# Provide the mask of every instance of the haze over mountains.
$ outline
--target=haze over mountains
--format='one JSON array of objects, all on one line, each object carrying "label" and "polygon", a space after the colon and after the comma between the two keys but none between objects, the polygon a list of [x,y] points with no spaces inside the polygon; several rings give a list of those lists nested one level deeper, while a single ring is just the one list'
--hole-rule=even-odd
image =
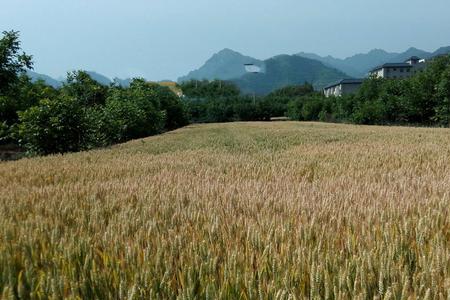
[{"label": "haze over mountains", "polygon": [[[192,79],[215,79],[228,80],[238,78],[245,74],[244,64],[253,64],[258,66],[264,70],[264,61],[249,56],[245,56],[237,52],[227,48],[226,48],[215,54],[198,69],[190,72],[185,76],[180,77],[178,80],[180,82]],[[216,76],[220,75],[220,77]]]},{"label": "haze over mountains", "polygon": [[348,77],[346,74],[334,68],[325,65],[319,61],[293,55],[280,55],[264,61],[265,71],[257,74],[247,73],[239,78],[230,80],[238,86],[243,93],[254,93],[262,95],[270,93],[270,92],[288,85],[298,85],[306,82],[311,83],[317,90],[332,82]]},{"label": "haze over mountains", "polygon": [[[287,85],[296,84],[302,84],[306,82],[311,82],[317,89],[329,83],[348,76],[342,72],[331,67],[325,65],[319,61],[293,55],[279,55],[263,61],[258,59],[243,55],[230,49],[225,49],[213,55],[202,67],[178,79],[179,82],[195,79],[201,80],[204,79],[211,80],[216,79],[233,81],[245,93],[250,93],[265,94]],[[261,69],[261,73],[255,74],[246,72],[244,64],[250,64],[258,65]]]},{"label": "haze over mountains", "polygon": [[[336,58],[332,56],[322,56],[312,53],[301,52],[294,55],[280,55],[264,60],[254,58],[226,48],[215,54],[200,67],[179,78],[178,82],[194,79],[201,80],[212,80],[216,79],[233,81],[245,93],[265,94],[283,86],[296,84],[311,83],[316,89],[320,89],[329,84],[344,78],[357,77],[365,77],[368,71],[378,65],[389,62],[402,62],[413,55],[422,58],[428,58],[438,55],[450,53],[450,46],[440,48],[433,52],[429,52],[412,47],[401,53],[390,52],[380,49],[375,49],[363,54],[357,54],[344,59]],[[89,73],[93,79],[104,85],[108,85],[114,82],[120,85],[126,86],[130,84],[130,79],[120,79],[116,78],[112,80],[101,74],[91,71]],[[34,81],[41,79],[51,86],[60,87],[63,81],[54,79],[49,76],[30,71],[27,73]],[[243,65],[249,63],[259,66],[263,72],[257,74],[247,73]]]},{"label": "haze over mountains", "polygon": [[343,59],[335,58],[331,56],[327,56],[323,57],[312,53],[301,52],[296,55],[320,61],[326,65],[336,68],[353,77],[365,77],[369,70],[376,66],[390,62],[403,62],[412,56],[416,56],[426,59],[438,55],[450,53],[450,47],[442,47],[432,53],[412,47],[401,53],[393,53],[387,52],[381,49],[375,49],[365,54],[359,54]]},{"label": "haze over mountains", "polygon": [[[62,86],[65,80],[66,79],[55,79],[47,75],[28,70],[26,73],[31,79],[34,83],[39,80],[43,80],[46,84],[51,86],[55,88],[58,88]],[[109,85],[114,82],[122,86],[127,86],[131,83],[131,79],[123,79],[115,78],[112,80],[106,76],[96,72],[92,71],[86,71],[90,76],[94,80],[103,85]]]},{"label": "haze over mountains", "polygon": [[[388,52],[381,49],[375,49],[363,54],[359,54],[343,59],[327,56],[323,57],[313,53],[307,53],[301,52],[294,55],[279,55],[263,61],[255,58],[249,57],[229,49],[225,49],[215,54],[201,67],[178,79],[179,82],[192,79],[200,80],[205,79],[210,80],[217,79],[234,81],[245,93],[254,92],[260,94],[268,93],[274,89],[288,85],[310,82],[316,89],[320,89],[329,84],[344,78],[357,77],[366,77],[369,70],[376,66],[389,62],[402,62],[414,55],[423,58],[429,58],[437,55],[450,53],[450,47],[443,47],[433,52],[429,52],[412,47],[402,53]],[[263,67],[264,71],[259,74],[247,74],[243,65],[245,63],[252,63]]]}]

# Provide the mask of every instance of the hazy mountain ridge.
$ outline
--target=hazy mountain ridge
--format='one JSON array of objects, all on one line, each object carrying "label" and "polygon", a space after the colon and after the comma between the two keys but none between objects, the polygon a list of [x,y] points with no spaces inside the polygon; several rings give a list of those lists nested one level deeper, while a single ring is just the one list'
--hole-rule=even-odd
[{"label": "hazy mountain ridge", "polygon": [[240,53],[227,48],[215,54],[209,59],[198,69],[190,72],[186,76],[178,77],[178,82],[189,81],[187,80],[196,79],[201,80],[203,79],[212,80],[216,79],[227,80],[238,78],[246,74],[244,64],[254,64],[264,69],[265,66],[263,61],[252,57],[243,55]]},{"label": "hazy mountain ridge", "polygon": [[86,71],[87,74],[94,80],[103,85],[107,85],[106,86],[110,85],[113,81],[109,78],[104,75],[101,74],[93,71]]},{"label": "hazy mountain ridge", "polygon": [[[113,83],[126,87],[130,85],[132,79],[129,78],[125,79],[115,78],[112,80],[106,76],[102,74],[98,73],[94,71],[86,71],[87,74],[94,80],[103,85],[109,85]],[[66,79],[59,80],[47,75],[28,70],[27,69],[26,74],[29,78],[30,77],[32,82],[35,82],[39,80],[43,80],[46,84],[55,88],[61,88],[64,83]]]},{"label": "hazy mountain ridge", "polygon": [[[327,56],[323,57],[313,53],[299,53],[292,56],[286,55],[278,55],[263,61],[250,57],[229,49],[225,49],[215,54],[202,65],[199,69],[192,71],[187,75],[179,78],[179,82],[194,79],[201,80],[205,79],[210,80],[218,79],[234,81],[244,93],[255,92],[259,94],[266,93],[286,85],[309,82],[317,89],[321,89],[326,85],[344,78],[355,77],[366,77],[368,71],[376,66],[389,62],[402,62],[412,56],[418,56],[422,58],[428,58],[440,54],[450,53],[450,47],[443,47],[431,53],[412,47],[401,53],[389,52],[382,49],[374,49],[366,53],[356,54],[350,57],[343,59]],[[243,65],[247,63],[252,63],[262,67],[266,70],[259,74],[247,74]],[[301,56],[304,60],[294,59]]]},{"label": "hazy mountain ridge", "polygon": [[[440,48],[433,52],[429,52],[412,47],[401,53],[390,52],[380,49],[374,49],[366,53],[357,54],[343,59],[336,58],[332,56],[322,56],[312,53],[301,52],[294,55],[278,55],[266,60],[257,59],[229,49],[224,49],[215,54],[202,65],[199,69],[192,71],[187,75],[179,78],[178,82],[194,79],[200,80],[204,79],[211,80],[215,79],[228,80],[236,83],[245,93],[266,93],[286,85],[309,82],[317,89],[340,79],[352,77],[365,77],[370,69],[378,65],[389,62],[402,62],[412,56],[418,56],[422,58],[428,58],[438,55],[450,53],[450,46]],[[129,86],[131,79],[122,79],[116,78],[112,80],[108,77],[94,71],[86,71],[92,78],[101,84],[108,85],[114,83],[124,86]],[[42,80],[49,85],[59,89],[63,84],[65,80],[57,80],[47,75],[27,70],[27,74],[33,81]],[[262,74],[248,74],[243,66],[249,62],[262,68]]]},{"label": "hazy mountain ridge", "polygon": [[311,83],[316,89],[320,89],[331,82],[334,82],[343,78],[348,78],[349,76],[341,71],[327,66],[321,62],[314,60],[294,55],[279,55],[264,61],[266,68],[266,72],[257,74],[246,74],[240,78],[232,80],[241,90],[244,93],[267,94],[274,90],[290,85],[297,85],[306,83]]},{"label": "hazy mountain ridge", "polygon": [[46,84],[55,88],[58,88],[62,86],[62,82],[51,77],[47,75],[38,73],[30,70],[27,70],[26,75],[30,78],[32,82],[36,82],[40,80],[44,81],[45,83]]},{"label": "hazy mountain ridge", "polygon": [[366,53],[357,54],[347,58],[341,59],[330,56],[322,56],[312,53],[302,52],[295,54],[304,57],[319,60],[328,66],[337,68],[354,77],[365,77],[370,69],[378,65],[390,62],[402,62],[411,57],[412,56],[416,56],[427,59],[437,55],[447,54],[450,53],[450,47],[442,47],[433,52],[429,52],[412,47],[401,53],[390,52],[380,49],[374,49]]}]

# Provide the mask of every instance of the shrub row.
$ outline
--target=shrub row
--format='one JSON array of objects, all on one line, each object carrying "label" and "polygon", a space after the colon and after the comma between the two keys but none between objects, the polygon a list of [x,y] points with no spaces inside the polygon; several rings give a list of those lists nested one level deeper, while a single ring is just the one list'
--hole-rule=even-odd
[{"label": "shrub row", "polygon": [[[180,100],[170,89],[135,78],[127,88],[116,86],[104,86],[91,79],[88,74],[82,71],[70,73],[62,89],[52,89],[41,82],[33,83],[26,77],[20,79],[20,87],[14,94],[27,99],[27,103],[23,104],[12,97],[3,96],[0,100],[0,113],[3,121],[0,127],[0,137],[3,143],[10,142],[17,142],[26,148],[32,154],[45,154],[71,152],[101,147],[128,140],[156,134],[183,126],[189,122],[184,105]],[[30,92],[24,94],[25,89]]]}]

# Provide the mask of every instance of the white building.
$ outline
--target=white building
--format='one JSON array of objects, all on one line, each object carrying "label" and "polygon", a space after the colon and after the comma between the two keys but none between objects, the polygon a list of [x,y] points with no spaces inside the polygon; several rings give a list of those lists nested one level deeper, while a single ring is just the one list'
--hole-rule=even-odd
[{"label": "white building", "polygon": [[344,79],[333,84],[326,86],[323,91],[325,96],[327,97],[334,96],[341,96],[343,95],[356,93],[363,81],[363,79]]},{"label": "white building", "polygon": [[426,61],[416,56],[414,56],[401,63],[387,63],[380,66],[376,67],[369,72],[370,77],[371,76],[380,78],[399,79],[411,77],[414,74],[423,70],[426,66]]}]

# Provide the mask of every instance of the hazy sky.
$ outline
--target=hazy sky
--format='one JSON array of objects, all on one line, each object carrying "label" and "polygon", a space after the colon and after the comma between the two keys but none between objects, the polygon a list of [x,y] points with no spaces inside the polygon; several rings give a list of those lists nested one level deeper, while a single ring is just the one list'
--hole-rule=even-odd
[{"label": "hazy sky", "polygon": [[244,54],[263,59],[279,54],[292,54],[302,51],[344,57],[378,48],[390,51],[403,51],[412,46],[430,51],[442,46],[450,46],[450,0],[316,0],[310,1],[296,0],[111,0],[3,0],[0,9],[0,30],[20,30],[24,50],[35,56],[35,71],[57,77],[72,69],[94,70],[110,77],[124,77],[142,76],[153,80],[174,79],[201,65],[214,53],[224,48],[231,48]]}]

